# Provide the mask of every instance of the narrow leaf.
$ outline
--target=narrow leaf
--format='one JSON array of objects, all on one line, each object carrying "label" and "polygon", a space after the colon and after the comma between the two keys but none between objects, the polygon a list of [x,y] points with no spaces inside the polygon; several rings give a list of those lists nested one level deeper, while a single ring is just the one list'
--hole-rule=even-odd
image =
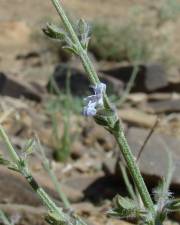
[{"label": "narrow leaf", "polygon": [[169,200],[165,206],[163,207],[166,209],[171,212],[180,211],[180,198],[176,199],[173,199]]},{"label": "narrow leaf", "polygon": [[45,218],[45,219],[49,224],[54,225],[66,225],[66,222],[62,220],[63,219],[59,217],[59,215],[55,212],[48,212],[48,214]]},{"label": "narrow leaf", "polygon": [[145,217],[143,216],[147,213],[144,210],[140,209],[136,202],[131,199],[122,197],[123,196],[118,195],[113,199],[114,207],[108,214],[110,214],[109,215],[121,218],[133,217],[134,218]]},{"label": "narrow leaf", "polygon": [[68,46],[64,46],[63,49],[65,49],[74,54],[78,55],[77,51],[72,47]]},{"label": "narrow leaf", "polygon": [[25,144],[25,146],[23,148],[23,152],[24,152],[28,155],[32,153],[33,153],[34,149],[34,143],[35,145],[34,139],[29,139]]},{"label": "narrow leaf", "polygon": [[43,32],[49,37],[54,39],[58,39],[62,41],[64,40],[67,34],[66,33],[63,29],[57,27],[56,25],[48,23],[46,27],[44,29],[43,27]]},{"label": "narrow leaf", "polygon": [[4,159],[2,155],[0,155],[0,163],[1,165],[5,165],[6,166],[10,164],[10,161],[9,161],[5,159]]}]

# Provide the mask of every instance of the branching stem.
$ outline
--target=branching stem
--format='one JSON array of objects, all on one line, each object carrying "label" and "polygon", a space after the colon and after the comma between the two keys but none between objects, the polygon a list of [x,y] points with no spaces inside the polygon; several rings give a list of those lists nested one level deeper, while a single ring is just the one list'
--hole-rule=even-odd
[{"label": "branching stem", "polygon": [[[114,134],[115,137],[122,153],[127,164],[127,166],[137,187],[140,194],[145,207],[150,211],[153,216],[155,212],[154,210],[154,206],[150,195],[145,184],[138,167],[136,164],[135,160],[129,146],[122,130],[121,122],[119,125],[120,127],[121,132],[115,133]],[[51,0],[62,20],[67,32],[68,32],[74,44],[78,50],[78,54],[82,61],[85,71],[86,71],[90,81],[94,85],[98,84],[100,82],[98,76],[92,63],[88,56],[87,52],[82,46],[79,40],[77,35],[65,13],[63,8],[61,4],[61,0]],[[106,106],[110,106],[109,101],[107,96],[105,94],[104,102],[105,100]],[[117,121],[115,121],[109,120],[111,125]]]},{"label": "branching stem", "polygon": [[12,161],[17,167],[19,170],[19,171],[25,178],[28,182],[32,188],[37,194],[39,197],[49,210],[49,211],[54,212],[58,215],[60,220],[63,221],[67,221],[68,219],[68,217],[63,213],[62,209],[56,206],[56,205],[46,192],[44,191],[42,187],[41,188],[33,177],[28,168],[26,164],[23,164],[25,165],[21,167],[21,159],[17,154],[9,139],[2,126],[0,126],[0,135],[7,146],[7,149],[10,157]]}]

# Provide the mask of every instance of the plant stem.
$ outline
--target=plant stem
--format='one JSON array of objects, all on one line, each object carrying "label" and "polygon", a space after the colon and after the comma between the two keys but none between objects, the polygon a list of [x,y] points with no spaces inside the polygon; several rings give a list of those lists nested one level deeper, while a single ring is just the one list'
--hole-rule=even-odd
[{"label": "plant stem", "polygon": [[86,50],[84,50],[73,28],[62,7],[60,3],[60,0],[51,0],[58,13],[61,18],[66,29],[70,35],[73,41],[76,45],[78,48],[79,53],[80,51],[80,55],[79,55],[82,61],[84,67],[92,83],[93,84],[95,85],[100,82],[94,67],[89,58]]},{"label": "plant stem", "polygon": [[23,175],[30,185],[40,198],[50,211],[57,213],[57,214],[60,218],[63,221],[67,221],[66,215],[62,212],[62,209],[56,206],[56,205],[49,196],[38,184],[31,174],[26,164],[25,163],[23,167],[20,166],[21,159],[17,154],[9,139],[2,126],[0,126],[0,134],[3,140],[7,146],[7,149],[9,153],[9,155],[12,160],[16,165],[19,170],[19,172]]},{"label": "plant stem", "polygon": [[139,69],[137,64],[136,64],[133,69],[133,71],[129,81],[125,90],[124,93],[120,99],[118,103],[118,107],[121,107],[126,100],[133,86],[138,73],[138,71]]},{"label": "plant stem", "polygon": [[118,132],[114,132],[114,136],[118,144],[122,154],[127,164],[128,169],[132,177],[134,182],[136,185],[141,197],[144,204],[147,209],[149,209],[154,215],[155,209],[154,211],[154,206],[152,200],[145,184],[139,169],[137,165],[133,155],[128,144],[123,131],[121,123],[120,124],[120,131]]},{"label": "plant stem", "polygon": [[[65,27],[70,36],[71,36],[72,40],[77,47],[78,49],[79,56],[81,60],[85,70],[87,74],[89,79],[93,85],[100,83],[100,81],[95,69],[89,57],[87,52],[82,46],[78,38],[76,33],[73,28],[68,18],[67,17],[65,12],[62,6],[61,5],[61,0],[51,0],[55,8],[59,15],[62,20]],[[104,100],[106,102],[107,108],[111,109],[110,103],[106,95],[105,93]]]},{"label": "plant stem", "polygon": [[30,185],[40,198],[46,206],[50,211],[55,212],[60,216],[62,221],[65,221],[66,219],[65,215],[62,211],[62,209],[56,206],[56,205],[49,196],[43,189],[44,188],[41,188],[33,177],[30,173],[31,172],[26,173],[25,171],[24,175],[23,172],[22,173],[26,179]]},{"label": "plant stem", "polygon": [[133,186],[132,186],[128,176],[126,168],[123,164],[122,162],[120,163],[119,163],[121,171],[123,178],[125,184],[127,189],[130,196],[133,200],[137,200],[136,194],[135,193],[133,189]]},{"label": "plant stem", "polygon": [[69,200],[68,201],[67,197],[62,190],[60,183],[58,181],[56,176],[51,168],[50,169],[49,162],[48,163],[47,161],[43,163],[43,166],[44,168],[48,173],[55,187],[57,192],[58,192],[60,198],[64,204],[64,206],[68,209],[70,209],[71,208]]},{"label": "plant stem", "polygon": [[65,194],[62,190],[61,185],[58,180],[52,168],[51,169],[50,161],[46,156],[44,149],[41,145],[41,144],[38,138],[37,137],[37,142],[40,155],[40,158],[42,162],[42,165],[45,171],[47,171],[48,174],[51,179],[51,180],[53,183],[57,192],[58,192],[60,198],[64,204],[64,206],[68,209],[70,209],[70,203],[66,195]]},{"label": "plant stem", "polygon": [[13,225],[9,220],[5,214],[1,209],[0,212],[0,220],[2,220],[2,222],[6,225]]},{"label": "plant stem", "polygon": [[[154,214],[154,208],[152,200],[146,186],[142,177],[140,173],[140,171],[136,164],[133,156],[123,132],[122,129],[121,130],[121,132],[115,133],[114,134],[115,137],[123,155],[127,164],[127,166],[131,174],[141,196],[143,202],[146,208],[153,214]],[[95,85],[99,83],[100,82],[94,67],[88,56],[87,51],[83,49],[83,48],[76,34],[61,5],[61,0],[51,0],[62,20],[67,31],[72,39],[72,40],[74,44],[78,50],[78,54],[80,57],[82,61],[84,67],[92,84]],[[110,106],[109,101],[106,95],[105,94],[104,99],[106,106]],[[117,122],[115,121],[110,121],[112,125],[112,122]],[[120,129],[122,126],[120,123]]]},{"label": "plant stem", "polygon": [[19,157],[15,151],[9,139],[2,126],[0,124],[0,135],[5,142],[7,146],[7,148],[9,152],[9,154],[11,158],[15,164],[19,164]]}]

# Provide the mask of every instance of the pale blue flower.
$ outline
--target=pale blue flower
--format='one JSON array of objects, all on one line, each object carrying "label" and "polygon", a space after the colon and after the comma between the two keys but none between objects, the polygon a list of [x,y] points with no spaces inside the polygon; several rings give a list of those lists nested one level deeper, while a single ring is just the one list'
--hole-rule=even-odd
[{"label": "pale blue flower", "polygon": [[95,93],[95,95],[103,95],[103,94],[106,90],[106,84],[102,83],[98,83],[100,84],[95,84],[97,85],[93,86],[92,87]]},{"label": "pale blue flower", "polygon": [[90,101],[87,106],[84,107],[83,111],[83,115],[86,116],[95,116],[97,111],[95,107],[96,105],[96,103],[93,103]]},{"label": "pale blue flower", "polygon": [[91,95],[87,97],[84,99],[86,104],[86,105],[83,110],[83,115],[88,116],[95,116],[97,112],[97,108],[103,107],[103,94],[105,93],[106,89],[106,84],[102,83],[100,83],[94,86],[92,86],[93,92],[94,90],[94,95]]}]

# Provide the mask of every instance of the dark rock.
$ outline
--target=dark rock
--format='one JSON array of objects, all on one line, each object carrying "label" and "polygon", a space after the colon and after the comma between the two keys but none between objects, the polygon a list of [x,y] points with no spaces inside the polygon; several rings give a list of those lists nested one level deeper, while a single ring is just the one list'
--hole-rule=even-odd
[{"label": "dark rock", "polygon": [[180,99],[167,99],[169,100],[156,101],[150,102],[143,105],[142,108],[146,111],[153,113],[165,113],[176,112],[180,112]]},{"label": "dark rock", "polygon": [[[139,65],[138,72],[132,91],[143,92],[151,92],[155,91],[160,90],[168,86],[168,82],[166,74],[164,69],[161,65],[155,64],[152,64],[148,65]],[[122,67],[119,67],[104,71],[105,70],[100,71],[105,74],[109,75],[118,79],[122,81],[127,84],[131,77],[133,72],[134,68],[133,66],[126,66]]]},{"label": "dark rock", "polygon": [[[154,133],[146,145],[140,159],[139,165],[142,173],[145,177],[145,178],[148,183],[148,184],[153,185],[157,184],[157,181],[165,175],[167,171],[167,167],[168,157],[167,151],[171,151],[173,158],[173,165],[175,166],[175,170],[173,176],[172,184],[179,193],[180,191],[180,153],[179,148],[180,144],[180,140],[173,137],[156,133]],[[135,156],[136,157],[143,143],[149,132],[149,131],[145,129],[135,128],[130,128],[127,134],[127,138],[130,146]]]},{"label": "dark rock", "polygon": [[180,82],[175,83],[171,82],[169,82],[169,85],[165,88],[162,90],[165,92],[170,92],[168,93],[173,92],[180,93]]},{"label": "dark rock", "polygon": [[180,91],[180,67],[179,69],[177,68],[173,68],[173,71],[169,71],[170,76],[169,74],[168,78],[169,84],[167,88],[164,90],[167,92],[174,92],[179,93]]},{"label": "dark rock", "polygon": [[42,97],[40,93],[34,88],[29,84],[24,82],[19,79],[11,78],[3,73],[0,72],[0,94],[6,96],[8,96],[16,98],[22,97],[22,96],[27,98],[31,100],[33,100],[39,102],[42,100]]},{"label": "dark rock", "polygon": [[[53,72],[53,77],[59,89],[59,90],[64,92],[66,89],[67,76],[69,72],[70,74],[70,88],[73,95],[79,96],[83,96],[89,93],[89,89],[90,83],[86,74],[82,71],[78,69],[67,64],[59,64],[55,69],[54,74]],[[117,79],[112,77],[108,77],[101,74],[99,76],[102,82],[103,82],[107,84],[107,92],[110,94],[116,94],[120,95],[120,94],[122,90],[122,82]],[[53,85],[51,80],[50,80],[47,85],[48,90],[50,91],[54,90]]]}]

